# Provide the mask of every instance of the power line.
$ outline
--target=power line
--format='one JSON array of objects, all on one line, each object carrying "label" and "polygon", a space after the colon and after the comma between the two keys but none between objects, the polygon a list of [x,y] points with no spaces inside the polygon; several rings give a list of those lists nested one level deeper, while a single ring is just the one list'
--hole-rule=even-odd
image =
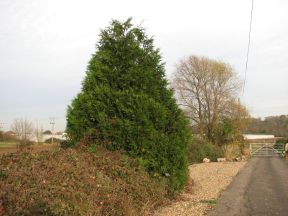
[{"label": "power line", "polygon": [[51,117],[50,119],[50,123],[52,126],[52,143],[53,145],[54,132],[55,118],[56,117]]},{"label": "power line", "polygon": [[242,95],[244,95],[244,92],[246,83],[247,73],[248,68],[249,54],[250,50],[251,34],[252,28],[253,14],[254,4],[254,0],[252,0],[251,10],[250,17],[249,35],[248,38],[248,44],[246,56],[246,60],[245,71],[244,80],[242,92]]}]

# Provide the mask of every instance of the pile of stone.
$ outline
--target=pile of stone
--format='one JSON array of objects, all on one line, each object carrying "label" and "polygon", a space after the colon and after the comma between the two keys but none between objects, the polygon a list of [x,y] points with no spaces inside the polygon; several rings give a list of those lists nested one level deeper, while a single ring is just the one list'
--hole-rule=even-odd
[{"label": "pile of stone", "polygon": [[247,158],[243,155],[239,156],[241,157],[237,157],[236,156],[235,161],[239,162],[244,161],[246,161]]}]

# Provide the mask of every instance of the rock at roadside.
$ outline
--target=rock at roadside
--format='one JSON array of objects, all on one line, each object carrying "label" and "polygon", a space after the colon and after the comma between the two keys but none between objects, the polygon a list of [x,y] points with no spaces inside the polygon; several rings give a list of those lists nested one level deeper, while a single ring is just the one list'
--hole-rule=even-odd
[{"label": "rock at roadside", "polygon": [[217,158],[217,162],[226,162],[226,158]]},{"label": "rock at roadside", "polygon": [[237,157],[236,156],[235,161],[240,162],[242,160],[241,157]]},{"label": "rock at roadside", "polygon": [[203,161],[203,163],[209,163],[210,161],[210,159],[206,158],[204,158]]}]

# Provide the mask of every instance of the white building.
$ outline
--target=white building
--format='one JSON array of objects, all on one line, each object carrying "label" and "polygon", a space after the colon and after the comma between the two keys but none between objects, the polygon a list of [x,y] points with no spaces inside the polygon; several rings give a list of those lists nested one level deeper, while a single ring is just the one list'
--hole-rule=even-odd
[{"label": "white building", "polygon": [[[65,133],[60,134],[62,135],[55,134],[54,133],[53,138],[61,140],[65,140],[67,139],[66,136],[67,134]],[[38,141],[43,142],[48,139],[52,138],[52,134],[43,134],[40,138],[40,140]],[[30,140],[34,142],[37,142],[37,137],[35,136],[33,136]]]},{"label": "white building", "polygon": [[260,140],[267,139],[274,139],[275,137],[274,135],[270,135],[258,134],[243,134],[244,139],[247,140],[255,140],[262,139]]}]

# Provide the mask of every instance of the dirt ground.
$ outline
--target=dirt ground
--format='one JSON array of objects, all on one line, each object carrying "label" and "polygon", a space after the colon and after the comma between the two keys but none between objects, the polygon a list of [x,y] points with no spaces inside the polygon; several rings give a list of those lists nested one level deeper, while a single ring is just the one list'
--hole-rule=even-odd
[{"label": "dirt ground", "polygon": [[226,188],[237,174],[242,167],[247,163],[245,162],[220,162],[216,163],[210,163],[194,164],[189,167],[190,178],[190,182],[192,182],[185,192],[175,201],[160,209],[154,213],[154,216],[201,216],[206,214],[208,210],[212,209],[215,205],[222,191],[226,189]]}]

